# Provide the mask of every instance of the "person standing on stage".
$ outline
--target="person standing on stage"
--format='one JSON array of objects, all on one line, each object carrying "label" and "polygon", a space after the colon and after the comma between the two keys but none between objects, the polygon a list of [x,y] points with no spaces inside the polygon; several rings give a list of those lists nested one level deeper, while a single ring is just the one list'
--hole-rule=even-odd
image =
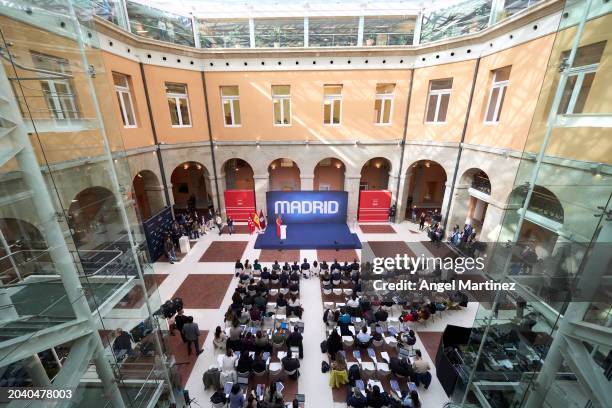
[{"label": "person standing on stage", "polygon": [[248,225],[249,233],[252,234],[255,230],[255,225],[251,216],[249,216],[247,221]]},{"label": "person standing on stage", "polygon": [[266,220],[262,209],[261,211],[260,209],[259,216],[260,223],[262,230],[265,230],[266,224]]},{"label": "person standing on stage", "polygon": [[276,230],[278,238],[280,239],[281,235],[281,231],[282,219],[280,215],[277,215],[276,222]]},{"label": "person standing on stage", "polygon": [[253,214],[253,221],[255,226],[258,233],[260,233],[261,229],[261,226],[259,217],[256,211]]}]

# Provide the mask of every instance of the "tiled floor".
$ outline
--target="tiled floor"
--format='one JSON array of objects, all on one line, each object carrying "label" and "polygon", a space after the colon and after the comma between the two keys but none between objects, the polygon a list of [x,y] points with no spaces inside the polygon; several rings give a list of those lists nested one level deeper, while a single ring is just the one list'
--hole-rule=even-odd
[{"label": "tiled floor", "polygon": [[[231,295],[237,283],[233,277],[234,269],[233,264],[236,258],[253,260],[262,256],[262,251],[253,248],[256,235],[246,236],[242,234],[220,235],[214,233],[202,236],[180,263],[172,264],[161,262],[154,264],[155,273],[168,276],[161,282],[159,290],[162,302],[169,299],[176,293],[189,293],[184,299],[186,315],[192,315],[202,331],[214,332],[217,325],[222,325],[224,313],[231,303]],[[301,376],[298,381],[298,391],[306,396],[306,407],[346,407],[341,390],[333,393],[328,384],[328,374],[321,374],[321,362],[325,357],[320,351],[320,343],[325,337],[325,328],[322,321],[323,308],[320,281],[315,278],[302,281],[300,296],[305,307],[303,318],[305,325],[304,345],[305,357],[301,362]],[[439,408],[448,400],[435,374],[434,354],[440,334],[449,323],[467,327],[472,325],[478,304],[470,302],[467,308],[459,311],[448,311],[423,327],[416,327],[418,338],[415,347],[421,349],[432,367],[434,381],[428,390],[420,389],[423,406]],[[427,241],[425,234],[418,231],[418,225],[406,222],[392,225],[396,233],[365,233],[355,225],[354,230],[362,241],[370,241],[377,256],[391,256],[400,251],[417,254],[429,252],[427,246],[419,241]],[[178,336],[171,338],[180,352],[185,354],[185,359],[193,363],[187,378],[182,378],[185,387],[200,406],[208,406],[211,390],[203,390],[202,375],[211,365],[216,365],[216,354],[212,348],[212,334],[202,337],[204,353],[196,358],[187,359],[185,348]],[[361,249],[348,252],[301,250],[291,254],[299,261],[305,257],[311,262],[315,259],[331,261],[335,258],[352,261],[354,257],[361,258]],[[210,294],[207,282],[215,283],[214,295]],[[265,266],[270,266],[273,260],[261,262]],[[214,296],[214,301],[203,300]]]}]

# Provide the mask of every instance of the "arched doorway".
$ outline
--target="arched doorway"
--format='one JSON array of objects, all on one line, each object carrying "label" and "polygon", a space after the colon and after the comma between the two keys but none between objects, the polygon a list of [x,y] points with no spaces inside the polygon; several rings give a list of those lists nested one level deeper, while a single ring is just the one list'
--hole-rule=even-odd
[{"label": "arched doorway", "polygon": [[124,226],[122,221],[114,194],[109,190],[103,187],[96,186],[87,188],[78,193],[71,202],[68,211],[69,222],[73,231],[73,235],[77,248],[82,249],[91,249],[103,246],[105,244],[117,241],[124,230]]},{"label": "arched doorway", "polygon": [[459,183],[464,188],[457,188],[455,191],[455,201],[453,204],[452,214],[450,219],[449,228],[457,224],[461,228],[466,224],[470,224],[478,235],[481,231],[483,226],[491,195],[491,183],[489,177],[483,170],[476,168],[472,168],[465,171],[460,178]]},{"label": "arched doorway", "polygon": [[174,209],[175,213],[179,212],[196,211],[202,214],[204,211],[213,206],[210,194],[209,174],[205,166],[197,162],[190,161],[182,163],[174,169],[171,176],[171,180],[174,203]]},{"label": "arched doorway", "polygon": [[228,160],[224,165],[223,170],[225,175],[226,189],[231,190],[254,190],[254,172],[251,166],[244,160],[237,158]]},{"label": "arched doorway", "polygon": [[385,158],[377,157],[367,161],[361,169],[360,190],[387,190],[388,188],[389,174],[391,170],[391,162]]},{"label": "arched doorway", "polygon": [[[542,186],[536,185],[533,190],[530,202],[526,212],[520,233],[518,239],[518,244],[522,246],[529,246],[536,251],[539,258],[543,258],[552,253],[558,238],[558,233],[562,228],[564,221],[564,210],[560,201],[553,192]],[[524,204],[528,190],[526,185],[515,188],[510,195],[509,202],[509,208],[512,213],[512,218],[518,219],[519,213],[514,211],[521,209]]]},{"label": "arched doorway", "polygon": [[[52,267],[50,267],[50,258],[45,252],[47,249],[47,244],[42,234],[38,228],[29,222],[20,219],[12,218],[0,218],[0,231],[7,245],[0,245],[0,280],[2,284],[10,284],[20,280],[33,273],[54,273]],[[12,257],[6,257],[10,253]]]},{"label": "arched doorway", "polygon": [[151,171],[147,170],[143,170],[136,175],[133,180],[133,190],[139,214],[142,220],[146,220],[164,208],[164,204],[162,190],[163,188],[160,184],[158,177]]},{"label": "arched doorway", "polygon": [[423,212],[430,217],[434,217],[438,222],[441,216],[442,204],[444,200],[445,185],[447,178],[444,168],[439,164],[430,160],[419,160],[407,168],[407,180],[408,186],[407,190],[406,217],[411,218],[414,213],[417,217]]},{"label": "arched doorway", "polygon": [[232,218],[236,221],[247,221],[249,217],[256,210],[255,193],[254,172],[252,168],[244,159],[234,158],[224,162],[223,169],[225,176],[224,202],[227,216]]},{"label": "arched doorway", "polygon": [[358,211],[358,221],[379,221],[383,222],[389,220],[389,209],[391,206],[391,192],[388,188],[389,180],[389,174],[391,170],[391,165],[390,161],[382,157],[377,157],[367,161],[362,167],[360,177]]},{"label": "arched doorway", "polygon": [[270,164],[268,169],[269,175],[269,191],[296,191],[301,189],[300,170],[297,164],[293,160],[285,158],[280,158],[275,160]]},{"label": "arched doorway", "polygon": [[314,170],[313,190],[319,190],[344,191],[345,166],[341,160],[334,158],[327,158],[320,161],[316,166]]}]

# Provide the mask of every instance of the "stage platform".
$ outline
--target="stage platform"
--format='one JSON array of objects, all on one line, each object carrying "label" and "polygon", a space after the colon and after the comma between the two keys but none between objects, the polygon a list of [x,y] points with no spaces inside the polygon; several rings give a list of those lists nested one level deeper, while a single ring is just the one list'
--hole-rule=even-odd
[{"label": "stage platform", "polygon": [[267,226],[265,232],[257,237],[254,248],[257,249],[360,249],[362,246],[357,235],[351,232],[346,224],[338,223],[317,224],[297,223],[287,225],[287,238],[281,241],[277,236],[275,223]]}]

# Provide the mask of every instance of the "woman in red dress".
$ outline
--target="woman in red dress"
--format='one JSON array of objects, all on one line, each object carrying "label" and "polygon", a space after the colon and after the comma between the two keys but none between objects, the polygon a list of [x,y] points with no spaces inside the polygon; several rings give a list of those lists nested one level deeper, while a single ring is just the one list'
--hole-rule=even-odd
[{"label": "woman in red dress", "polygon": [[255,225],[253,221],[251,216],[249,216],[248,221],[248,228],[251,235],[255,230]]},{"label": "woman in red dress", "polygon": [[281,236],[281,230],[282,220],[280,215],[278,215],[276,219],[276,230],[278,238],[282,237]]}]

